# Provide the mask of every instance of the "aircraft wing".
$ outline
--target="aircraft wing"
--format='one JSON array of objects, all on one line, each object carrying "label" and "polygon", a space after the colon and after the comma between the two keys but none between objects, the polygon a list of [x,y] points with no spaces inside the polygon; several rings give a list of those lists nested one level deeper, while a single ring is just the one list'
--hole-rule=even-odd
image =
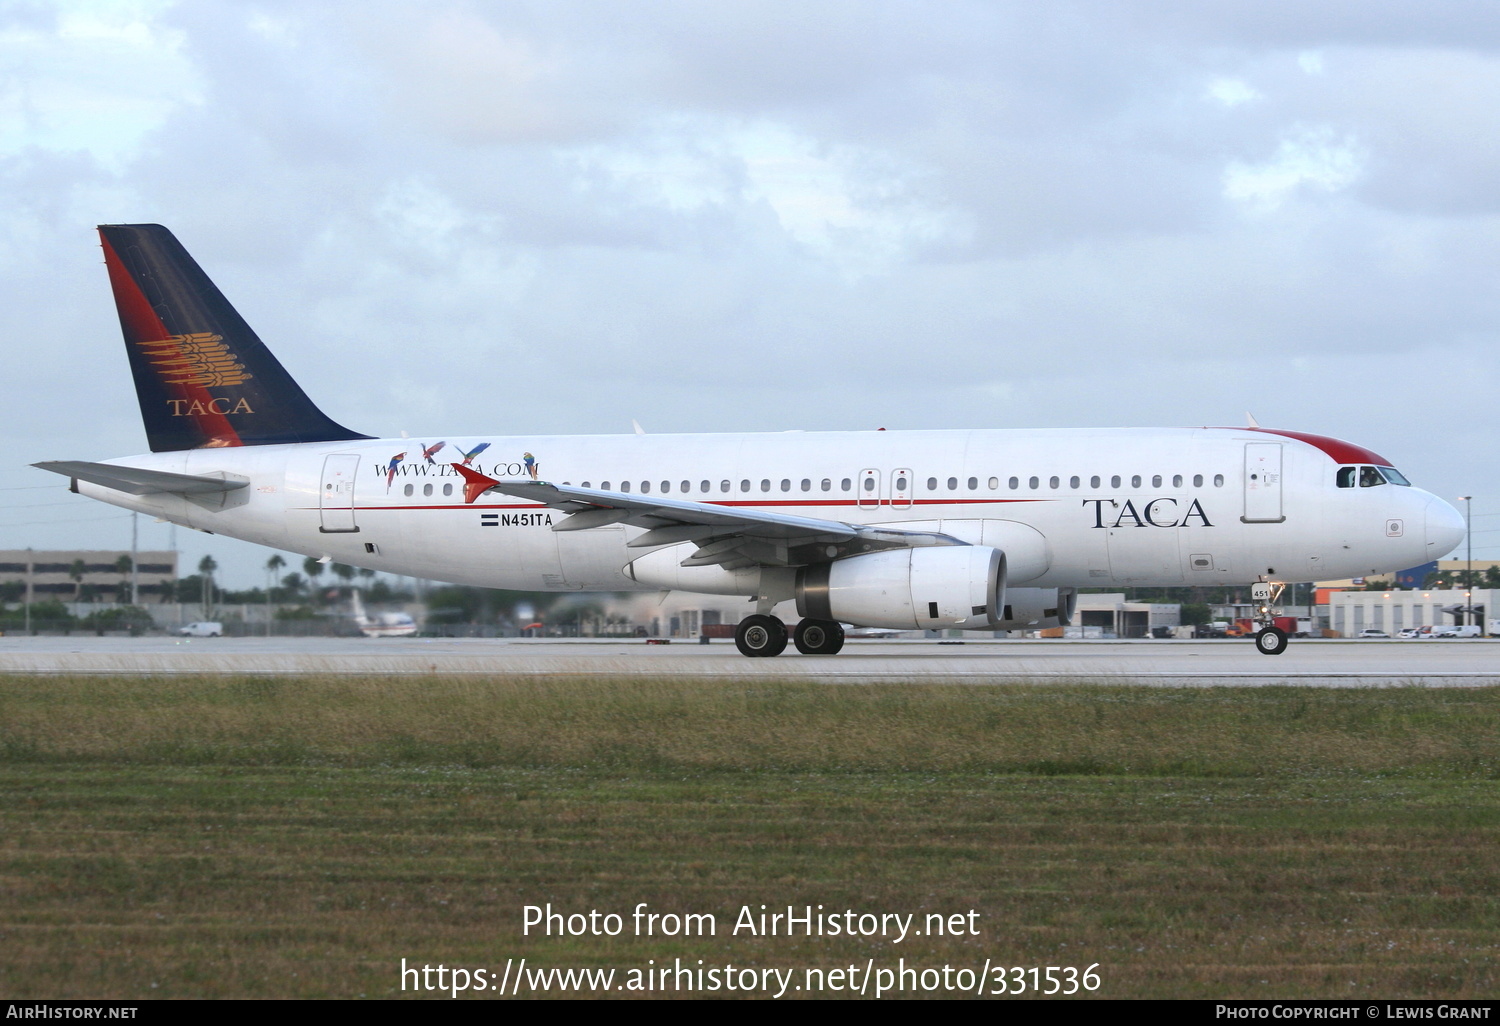
[{"label": "aircraft wing", "polygon": [[172,493],[185,495],[221,493],[247,487],[250,480],[221,477],[190,475],[81,461],[47,461],[32,464],[34,467],[115,490],[137,495],[160,493]]},{"label": "aircraft wing", "polygon": [[697,543],[697,551],[681,563],[685,566],[722,565],[729,569],[753,565],[787,566],[821,562],[860,552],[883,549],[968,544],[950,536],[934,532],[908,531],[681,499],[630,494],[528,480],[496,480],[459,466],[467,485],[465,498],[471,502],[490,489],[545,505],[568,513],[567,519],[553,527],[553,531],[573,531],[619,523],[645,528],[645,533],[629,541],[630,548],[647,548],[691,541]]}]

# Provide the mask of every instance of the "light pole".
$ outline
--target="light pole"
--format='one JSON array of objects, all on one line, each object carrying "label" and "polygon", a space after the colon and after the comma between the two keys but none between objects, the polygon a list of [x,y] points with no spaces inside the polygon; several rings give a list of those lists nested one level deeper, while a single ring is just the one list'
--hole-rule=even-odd
[{"label": "light pole", "polygon": [[[1458,498],[1466,503],[1466,604],[1469,615],[1473,616],[1473,584],[1472,561],[1472,496],[1465,495]],[[1481,632],[1484,633],[1484,625],[1481,623]]]}]

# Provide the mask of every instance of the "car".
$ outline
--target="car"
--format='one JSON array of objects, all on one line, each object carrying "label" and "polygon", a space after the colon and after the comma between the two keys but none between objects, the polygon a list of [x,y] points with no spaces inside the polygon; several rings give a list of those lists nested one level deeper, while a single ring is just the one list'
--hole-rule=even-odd
[{"label": "car", "polygon": [[1371,638],[1386,639],[1390,636],[1384,631],[1377,628],[1366,628],[1358,633],[1355,637],[1362,638]]},{"label": "car", "polygon": [[1423,628],[1415,627],[1401,629],[1396,636],[1399,638],[1417,638],[1422,636]]},{"label": "car", "polygon": [[223,630],[221,622],[204,621],[190,623],[178,629],[177,633],[181,636],[188,637],[222,637]]}]

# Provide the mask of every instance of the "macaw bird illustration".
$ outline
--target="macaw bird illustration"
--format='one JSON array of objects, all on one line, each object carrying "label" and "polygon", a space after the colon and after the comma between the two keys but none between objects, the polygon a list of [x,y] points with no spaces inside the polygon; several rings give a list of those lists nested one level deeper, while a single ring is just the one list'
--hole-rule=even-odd
[{"label": "macaw bird illustration", "polygon": [[436,465],[433,456],[446,446],[446,441],[441,441],[430,447],[423,447],[422,454],[428,465]]},{"label": "macaw bird illustration", "polygon": [[402,452],[393,457],[388,464],[387,473],[387,486],[389,490],[395,476],[398,468],[408,453]]},{"label": "macaw bird illustration", "polygon": [[490,447],[491,443],[485,442],[475,447],[472,451],[464,452],[463,465],[470,465],[472,460],[477,456]]},{"label": "macaw bird illustration", "polygon": [[523,455],[523,461],[526,469],[529,475],[532,480],[537,480],[538,476],[539,465],[535,459],[532,453],[526,451]]}]

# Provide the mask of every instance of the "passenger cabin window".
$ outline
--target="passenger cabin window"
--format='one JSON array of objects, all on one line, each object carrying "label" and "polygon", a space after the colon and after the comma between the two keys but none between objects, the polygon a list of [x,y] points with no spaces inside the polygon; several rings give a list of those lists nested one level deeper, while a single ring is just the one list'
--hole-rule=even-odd
[{"label": "passenger cabin window", "polygon": [[404,495],[408,496],[412,496],[414,493],[414,486],[409,483],[404,486]]},{"label": "passenger cabin window", "polygon": [[831,479],[822,479],[820,483],[821,492],[829,492],[831,489]]},{"label": "passenger cabin window", "polygon": [[1033,476],[1029,478],[1028,485],[1029,483],[1029,488],[1034,490],[1039,487],[1040,482],[1038,477]]},{"label": "passenger cabin window", "polygon": [[763,479],[760,483],[760,490],[763,492],[769,492],[771,488],[771,484],[769,479]]},{"label": "passenger cabin window", "polygon": [[1072,476],[1069,480],[1070,488],[1076,489],[1080,487],[1081,481],[1078,476]]},{"label": "passenger cabin window", "polygon": [[750,489],[750,481],[747,479],[742,479],[740,486],[740,492],[748,492]]},{"label": "passenger cabin window", "polygon": [[899,492],[905,492],[908,486],[907,478],[903,475],[897,477],[896,487]]},{"label": "passenger cabin window", "polygon": [[1221,474],[1215,474],[1213,482],[1215,487],[1223,487],[1224,483],[1224,476]]},{"label": "passenger cabin window", "polygon": [[780,483],[780,490],[783,492],[789,492],[791,489],[791,484],[790,479],[782,479]]},{"label": "passenger cabin window", "polygon": [[1142,481],[1141,475],[1133,475],[1131,479],[1131,488],[1140,488]]},{"label": "passenger cabin window", "polygon": [[428,483],[423,485],[423,496],[432,496],[434,489],[432,484]]},{"label": "passenger cabin window", "polygon": [[850,491],[852,486],[851,479],[846,478],[841,480],[841,490],[845,492]]},{"label": "passenger cabin window", "polygon": [[631,489],[630,486],[630,482],[626,481],[622,481],[620,487],[621,492],[625,493],[629,493]]},{"label": "passenger cabin window", "polygon": [[957,491],[958,481],[956,477],[950,477],[947,481],[947,487],[949,491]]},{"label": "passenger cabin window", "polygon": [[875,487],[875,482],[873,478],[868,477],[863,480],[863,487],[866,492],[873,492]]},{"label": "passenger cabin window", "polygon": [[1152,486],[1155,488],[1161,488],[1163,479],[1161,475],[1154,475],[1152,479]]},{"label": "passenger cabin window", "polygon": [[927,479],[927,487],[928,491],[936,491],[937,487],[937,480],[934,476]]},{"label": "passenger cabin window", "polygon": [[1093,489],[1098,489],[1101,485],[1101,478],[1096,475],[1090,477],[1090,487]]},{"label": "passenger cabin window", "polygon": [[600,483],[600,489],[606,491],[610,490],[610,482],[606,480]]},{"label": "passenger cabin window", "polygon": [[978,479],[974,477],[969,477],[967,481],[967,488],[971,491],[978,490]]},{"label": "passenger cabin window", "polygon": [[803,492],[807,492],[811,490],[811,481],[808,479],[802,479],[800,487]]},{"label": "passenger cabin window", "polygon": [[1192,482],[1194,487],[1202,487],[1203,483],[1203,477],[1200,473],[1193,476]]},{"label": "passenger cabin window", "polygon": [[1057,489],[1060,485],[1060,478],[1056,476],[1052,476],[1049,480],[1049,487],[1052,489]]},{"label": "passenger cabin window", "polygon": [[1119,488],[1121,485],[1121,478],[1118,474],[1111,477],[1111,488]]},{"label": "passenger cabin window", "polygon": [[642,481],[640,487],[640,492],[643,494],[647,494],[651,491],[650,481]]},{"label": "passenger cabin window", "polygon": [[999,486],[999,479],[996,477],[990,477],[988,480],[988,488],[991,490],[997,490]]},{"label": "passenger cabin window", "polygon": [[1010,477],[1008,483],[1009,490],[1017,490],[1019,487],[1019,479],[1016,477]]}]

